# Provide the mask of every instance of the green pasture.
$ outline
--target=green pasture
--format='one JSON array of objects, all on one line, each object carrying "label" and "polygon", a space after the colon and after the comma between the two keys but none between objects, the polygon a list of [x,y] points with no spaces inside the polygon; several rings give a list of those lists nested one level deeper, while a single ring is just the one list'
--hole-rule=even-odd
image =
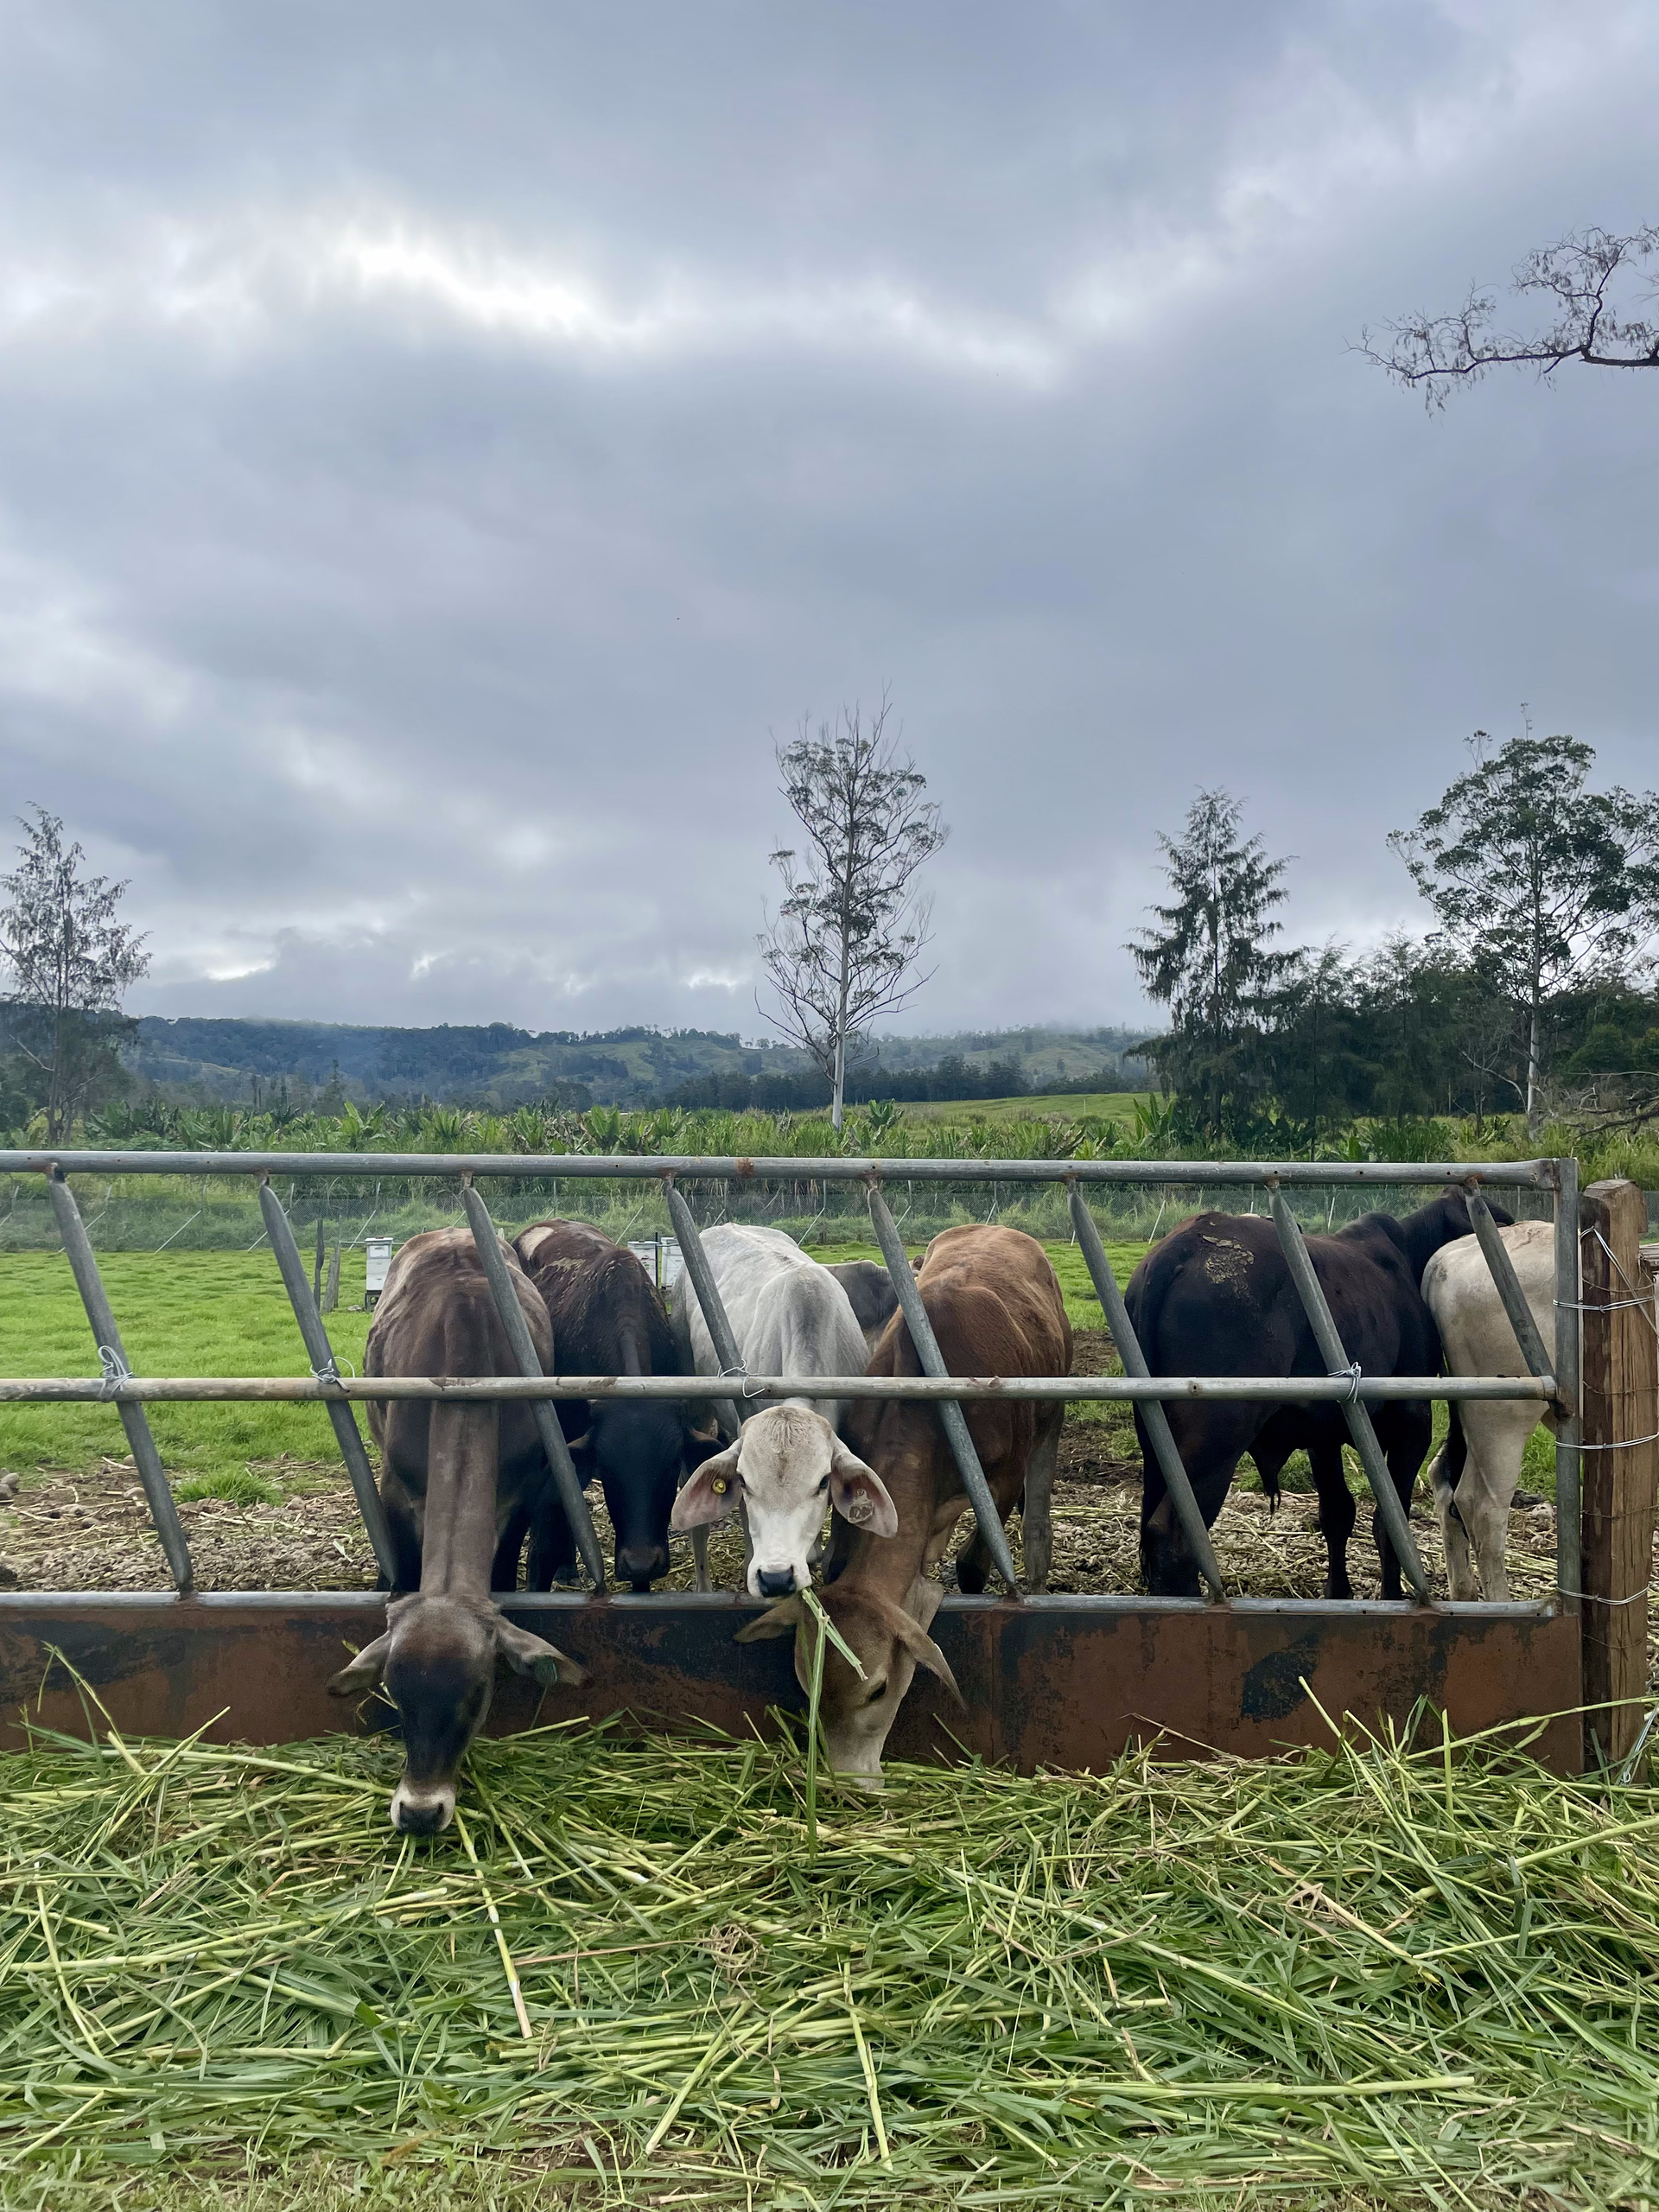
[{"label": "green pasture", "polygon": [[1052,1116],[1071,1120],[1109,1118],[1127,1123],[1132,1117],[1135,1101],[1147,1099],[1145,1092],[1100,1092],[1096,1093],[1037,1095],[980,1101],[936,1101],[904,1103],[901,1111],[906,1122],[967,1126],[980,1122],[1001,1124]]}]

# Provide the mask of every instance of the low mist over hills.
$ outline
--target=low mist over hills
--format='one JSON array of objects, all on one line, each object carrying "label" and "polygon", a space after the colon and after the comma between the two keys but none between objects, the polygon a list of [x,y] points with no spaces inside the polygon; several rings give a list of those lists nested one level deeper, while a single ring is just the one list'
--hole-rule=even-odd
[{"label": "low mist over hills", "polygon": [[[240,1019],[143,1017],[124,1058],[140,1086],[184,1097],[268,1105],[284,1093],[297,1105],[330,1091],[341,1099],[415,1098],[502,1108],[555,1096],[569,1105],[672,1103],[807,1108],[827,1101],[828,1086],[799,1048],[719,1033],[630,1027],[593,1035],[563,1031],[533,1033],[503,1024],[415,1029]],[[1145,1080],[1145,1067],[1130,1052],[1143,1033],[1127,1028],[1035,1029],[881,1039],[849,1086],[849,1096],[980,1096],[1072,1087],[1134,1087]]]}]

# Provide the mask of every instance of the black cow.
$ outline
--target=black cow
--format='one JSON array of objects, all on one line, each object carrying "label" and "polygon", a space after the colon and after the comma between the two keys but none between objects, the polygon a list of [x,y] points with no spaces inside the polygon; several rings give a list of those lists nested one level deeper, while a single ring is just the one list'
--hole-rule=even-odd
[{"label": "black cow", "polygon": [[[557,1372],[588,1375],[671,1375],[688,1372],[654,1287],[635,1256],[588,1223],[555,1219],[525,1228],[514,1243],[519,1261],[544,1301],[552,1325]],[[557,1401],[561,1422],[583,1485],[598,1475],[615,1532],[615,1575],[640,1592],[669,1570],[668,1520],[683,1476],[721,1447],[711,1414],[699,1433],[691,1408],[683,1402]],[[528,1519],[530,1539],[527,1579],[531,1589],[543,1590],[575,1575],[575,1540],[556,1488],[550,1478]]]},{"label": "black cow", "polygon": [[842,1284],[866,1343],[867,1351],[873,1352],[887,1321],[897,1308],[897,1294],[886,1268],[871,1262],[860,1260],[834,1264],[827,1270]]},{"label": "black cow", "polygon": [[[1178,1226],[1143,1259],[1125,1294],[1130,1315],[1153,1375],[1317,1376],[1326,1372],[1270,1218],[1206,1211]],[[1445,1243],[1472,1233],[1464,1197],[1450,1192],[1402,1218],[1374,1211],[1329,1236],[1308,1236],[1307,1246],[1344,1349],[1367,1376],[1433,1375],[1441,1369],[1441,1341],[1419,1286],[1428,1258]],[[1296,1449],[1308,1452],[1328,1558],[1326,1595],[1351,1597],[1345,1551],[1357,1515],[1342,1464],[1347,1428],[1341,1405],[1192,1401],[1167,1403],[1170,1425],[1207,1526],[1220,1513],[1239,1458],[1249,1451],[1275,1505],[1281,1469]],[[1141,1552],[1147,1587],[1155,1595],[1198,1595],[1200,1582],[1137,1408],[1135,1421],[1144,1465]],[[1407,1506],[1432,1436],[1432,1409],[1427,1400],[1373,1403],[1372,1421],[1402,1503]],[[1374,1514],[1384,1597],[1402,1593],[1399,1560]]]}]

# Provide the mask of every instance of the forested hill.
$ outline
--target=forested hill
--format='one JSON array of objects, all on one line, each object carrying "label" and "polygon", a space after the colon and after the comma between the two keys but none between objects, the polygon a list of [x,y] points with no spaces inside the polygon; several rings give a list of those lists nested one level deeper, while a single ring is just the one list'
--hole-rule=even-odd
[{"label": "forested hill", "polygon": [[[556,1095],[570,1105],[647,1103],[715,1083],[723,1090],[763,1085],[804,1095],[774,1102],[806,1104],[820,1086],[805,1053],[780,1043],[746,1042],[735,1033],[631,1027],[592,1035],[561,1031],[534,1033],[506,1025],[398,1028],[247,1019],[142,1017],[124,1058],[143,1088],[232,1103],[272,1103],[284,1090],[296,1105],[328,1092],[359,1100],[427,1097],[442,1103],[506,1107]],[[1007,1090],[1039,1089],[1116,1068],[1141,1033],[1126,1029],[1036,1029],[881,1039],[877,1065],[863,1071],[853,1095],[880,1090],[883,1080],[955,1062],[982,1080],[995,1066]]]}]

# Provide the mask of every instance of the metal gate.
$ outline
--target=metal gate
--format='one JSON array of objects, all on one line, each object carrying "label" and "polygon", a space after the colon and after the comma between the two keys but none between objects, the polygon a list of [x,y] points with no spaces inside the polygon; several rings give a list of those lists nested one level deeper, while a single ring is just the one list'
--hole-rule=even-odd
[{"label": "metal gate", "polygon": [[[681,1183],[862,1185],[874,1234],[924,1371],[919,1376],[816,1378],[815,1395],[934,1402],[1006,1595],[947,1599],[933,1626],[967,1700],[947,1708],[919,1675],[889,1744],[893,1756],[977,1754],[1021,1766],[1101,1767],[1137,1737],[1246,1755],[1329,1739],[1343,1716],[1402,1721],[1426,1698],[1464,1735],[1545,1714],[1532,1750],[1567,1771],[1580,1764],[1579,1192],[1576,1160],[1428,1164],[365,1154],[376,1176],[455,1181],[520,1370],[516,1377],[342,1377],[271,1177],[340,1176],[338,1154],[0,1152],[0,1168],[42,1175],[98,1349],[98,1377],[0,1380],[0,1403],[110,1402],[118,1409],[175,1586],[175,1593],[0,1593],[0,1700],[77,1731],[88,1721],[72,1668],[123,1729],[280,1742],[340,1725],[322,1689],[344,1641],[360,1644],[382,1600],[373,1592],[197,1593],[184,1533],[143,1408],[149,1402],[264,1399],[324,1402],[382,1573],[391,1574],[391,1549],[353,1402],[369,1398],[530,1400],[594,1591],[502,1598],[511,1613],[581,1655],[589,1672],[584,1690],[502,1687],[492,1726],[586,1713],[746,1729],[797,1700],[786,1646],[732,1641],[755,1604],[746,1597],[608,1594],[596,1537],[551,1402],[559,1398],[655,1397],[750,1403],[799,1394],[800,1379],[746,1374]],[[282,1379],[134,1377],[67,1176],[80,1173],[253,1179],[310,1371]],[[1413,1597],[1400,1603],[1252,1599],[1230,1594],[1162,1408],[1177,1397],[1338,1403]],[[989,1397],[1136,1402],[1207,1592],[1204,1599],[1024,1596],[960,1407]],[[478,1182],[553,1179],[658,1183],[722,1369],[719,1377],[543,1376],[530,1344]],[[1152,1184],[1267,1190],[1279,1238],[1328,1373],[1292,1379],[1149,1376],[1086,1196],[1091,1188]],[[1065,1185],[1071,1223],[1125,1370],[1121,1377],[948,1376],[885,1192],[899,1184]],[[1367,1376],[1348,1362],[1287,1194],[1301,1187],[1400,1185],[1459,1188],[1529,1370],[1524,1377]],[[1542,1604],[1435,1603],[1367,1408],[1401,1399],[1530,1399],[1557,1412],[1557,1590]],[[1548,1357],[1482,1191],[1545,1192],[1554,1206],[1557,1356]]]}]

